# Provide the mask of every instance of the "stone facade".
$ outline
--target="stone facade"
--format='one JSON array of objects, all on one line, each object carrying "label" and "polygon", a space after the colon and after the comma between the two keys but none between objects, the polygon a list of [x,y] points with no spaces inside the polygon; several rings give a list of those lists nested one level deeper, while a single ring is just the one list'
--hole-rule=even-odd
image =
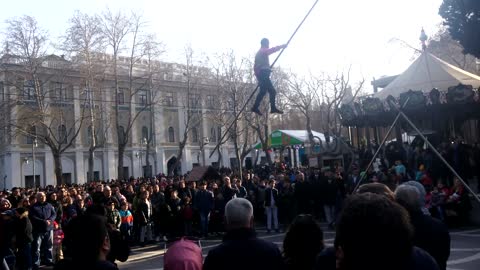
[{"label": "stone facade", "polygon": [[[152,175],[166,173],[178,154],[179,142],[182,138],[186,127],[185,116],[189,111],[194,110],[201,116],[198,122],[190,129],[189,138],[184,149],[181,162],[181,173],[185,173],[197,165],[215,165],[231,167],[231,161],[235,156],[232,143],[228,142],[221,147],[221,160],[216,152],[210,159],[211,152],[217,144],[219,127],[214,118],[207,117],[209,113],[216,113],[213,107],[207,105],[207,101],[220,97],[214,92],[216,88],[203,79],[196,81],[196,88],[199,92],[194,95],[197,103],[194,107],[184,106],[185,102],[194,102],[186,95],[187,82],[181,72],[182,64],[161,63],[162,71],[155,80],[155,85],[147,99],[155,96],[156,100],[148,109],[141,107],[145,97],[145,92],[125,93],[123,104],[119,105],[119,116],[121,125],[126,125],[129,111],[138,116],[131,129],[123,160],[125,173],[134,177],[139,177],[150,171]],[[0,109],[2,113],[0,129],[0,188],[11,188],[16,186],[53,185],[57,184],[54,172],[54,157],[49,147],[39,141],[35,147],[32,137],[18,132],[11,126],[12,121],[19,126],[27,123],[18,123],[17,119],[24,119],[29,112],[28,108],[35,99],[28,96],[28,90],[19,91],[11,82],[16,79],[11,71],[22,67],[20,63],[4,57],[1,59],[0,74]],[[87,181],[89,147],[90,143],[89,128],[85,123],[79,128],[80,124],[77,120],[84,116],[83,109],[87,106],[83,97],[85,80],[79,68],[71,64],[68,72],[63,72],[61,77],[55,73],[62,72],[55,63],[59,61],[66,61],[54,55],[44,63],[40,80],[47,83],[42,86],[52,90],[44,100],[50,113],[56,117],[63,116],[53,125],[58,125],[57,131],[61,133],[63,124],[69,136],[73,136],[68,131],[81,129],[74,142],[61,156],[64,182],[81,184]],[[117,179],[117,133],[114,122],[115,93],[112,89],[113,82],[111,76],[105,76],[101,85],[93,94],[97,106],[103,109],[96,112],[104,119],[95,127],[103,133],[102,146],[94,152],[94,174],[96,179]],[[149,139],[149,154],[146,158],[147,149],[144,138],[152,133],[154,137]],[[130,93],[132,97],[132,106],[128,106]],[[146,167],[147,157],[151,167],[149,171]],[[57,81],[63,85],[56,91]],[[143,66],[139,66],[135,72],[141,72]],[[33,177],[34,170],[37,178],[35,183]]]}]

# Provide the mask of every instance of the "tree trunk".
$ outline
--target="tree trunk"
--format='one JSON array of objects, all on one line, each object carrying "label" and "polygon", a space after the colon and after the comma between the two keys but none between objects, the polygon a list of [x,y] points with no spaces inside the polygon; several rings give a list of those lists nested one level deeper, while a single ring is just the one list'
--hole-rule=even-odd
[{"label": "tree trunk", "polygon": [[63,183],[62,172],[61,155],[60,153],[55,151],[55,152],[51,153],[53,154],[54,162],[54,171],[57,185],[65,184]]},{"label": "tree trunk", "polygon": [[88,169],[87,182],[91,182],[95,180],[94,177],[94,151],[95,151],[93,147],[91,147],[89,148],[88,165]]},{"label": "tree trunk", "polygon": [[144,177],[152,177],[150,166],[149,156],[150,152],[150,142],[148,142],[146,146],[145,158],[146,158],[144,173]]},{"label": "tree trunk", "polygon": [[126,179],[124,178],[129,176],[124,176],[123,172],[124,163],[123,165],[123,160],[125,148],[125,144],[121,143],[119,143],[118,146],[118,164],[117,168],[118,172],[118,180],[121,180],[119,181]]}]

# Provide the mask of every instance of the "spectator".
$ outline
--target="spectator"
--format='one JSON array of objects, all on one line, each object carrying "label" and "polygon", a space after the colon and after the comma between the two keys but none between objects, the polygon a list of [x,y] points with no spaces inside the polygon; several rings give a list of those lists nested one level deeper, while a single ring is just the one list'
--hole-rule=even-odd
[{"label": "spectator", "polygon": [[65,237],[64,242],[68,258],[61,261],[55,265],[54,270],[79,270],[83,269],[96,270],[117,270],[118,268],[112,263],[107,261],[106,257],[110,250],[110,240],[105,219],[101,216],[89,214],[77,217],[65,228]]},{"label": "spectator", "polygon": [[270,179],[272,180],[269,180],[269,185],[265,192],[265,204],[267,220],[267,233],[270,233],[272,228],[272,221],[273,219],[274,227],[276,232],[279,232],[278,217],[278,209],[277,205],[279,201],[279,193],[277,189],[275,187],[276,183],[274,179]]},{"label": "spectator", "polygon": [[54,225],[53,253],[54,262],[57,262],[63,259],[62,244],[62,242],[64,238],[64,234],[62,229],[61,228],[60,224],[59,224],[56,222],[54,222]]},{"label": "spectator", "polygon": [[17,269],[22,270],[32,269],[32,252],[31,245],[33,240],[32,229],[32,225],[28,216],[30,214],[26,208],[17,208],[15,211],[16,217],[14,221],[15,234],[16,244],[15,244],[17,251],[16,253]]},{"label": "spectator", "polygon": [[140,229],[140,237],[139,241],[141,246],[145,246],[145,236],[147,237],[147,241],[150,242],[153,240],[152,235],[152,224],[151,220],[152,214],[152,206],[149,197],[149,192],[145,190],[142,192],[141,197],[138,204],[138,214]]},{"label": "spectator", "polygon": [[131,232],[133,225],[133,217],[131,213],[128,209],[128,203],[126,202],[122,202],[121,205],[121,209],[119,212],[121,218],[121,222],[120,231],[123,239],[130,241]]},{"label": "spectator", "polygon": [[110,225],[112,229],[119,230],[122,223],[122,220],[119,212],[115,207],[115,203],[112,199],[111,201],[107,202],[105,206],[107,211],[107,216],[106,214],[107,220],[107,224],[109,224]]},{"label": "spectator", "polygon": [[16,187],[15,187],[13,188],[12,189],[12,194],[9,196],[7,198],[14,208],[20,207],[24,207],[23,206],[19,206],[19,204],[22,199],[21,192],[20,188]]},{"label": "spectator", "polygon": [[[254,230],[253,209],[252,205],[248,200],[241,198],[235,198],[227,203],[225,209],[225,219],[227,232],[221,244],[215,248],[209,251],[204,264],[204,270],[214,270],[218,269],[241,270],[247,269],[252,270],[278,269],[279,270],[284,269],[284,265],[281,253],[275,244],[263,240],[256,237]],[[239,260],[238,257],[241,253],[242,258],[249,258]]]},{"label": "spectator", "polygon": [[320,226],[312,215],[305,215],[301,214],[294,219],[287,232],[283,244],[283,253],[287,270],[294,270],[313,269],[317,254],[322,251],[324,247],[323,238],[323,232]]},{"label": "spectator", "polygon": [[413,246],[413,229],[409,221],[408,213],[403,207],[383,196],[370,193],[351,195],[346,203],[337,225],[335,244],[337,265],[337,269],[347,270],[354,269],[362,269],[377,270],[390,269],[394,270],[413,269],[418,270],[439,269],[433,258],[422,250]]},{"label": "spectator", "polygon": [[34,269],[38,269],[41,263],[41,258],[44,258],[44,264],[48,266],[53,265],[53,256],[52,252],[53,244],[53,223],[56,218],[56,212],[52,205],[46,202],[46,195],[42,191],[36,194],[37,202],[30,208],[30,218],[33,228],[33,244],[32,246]]},{"label": "spectator", "polygon": [[164,270],[202,270],[203,259],[202,254],[200,247],[191,241],[183,239],[181,239],[169,247],[164,257]]},{"label": "spectator", "polygon": [[421,202],[419,192],[414,186],[402,185],[396,189],[395,194],[396,201],[401,205],[406,208],[410,215],[410,219],[415,231],[413,239],[414,244],[428,252],[436,261],[441,270],[445,270],[450,253],[450,236],[447,227],[440,221],[428,215],[423,214],[421,207]]},{"label": "spectator", "polygon": [[212,192],[206,189],[207,183],[202,181],[199,186],[199,190],[196,195],[194,205],[199,213],[200,217],[200,221],[201,235],[207,238],[208,234],[208,228],[210,213],[213,209],[214,205],[214,196]]}]

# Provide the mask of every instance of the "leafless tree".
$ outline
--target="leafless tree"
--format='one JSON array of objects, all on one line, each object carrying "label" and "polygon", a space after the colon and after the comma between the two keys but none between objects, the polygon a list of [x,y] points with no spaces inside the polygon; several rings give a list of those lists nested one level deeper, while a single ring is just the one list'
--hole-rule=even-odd
[{"label": "leafless tree", "polygon": [[[118,158],[117,162],[118,170],[118,178],[123,179],[126,177],[123,172],[123,160],[126,148],[129,142],[133,144],[142,143],[131,141],[132,130],[137,119],[142,113],[150,109],[156,100],[152,99],[152,89],[146,89],[151,85],[153,74],[149,73],[148,68],[142,64],[142,60],[151,52],[151,48],[146,48],[154,43],[146,42],[150,36],[144,32],[146,23],[143,20],[142,16],[134,13],[128,16],[121,12],[114,13],[108,10],[102,14],[103,28],[103,32],[112,53],[112,60],[111,64],[113,73],[116,106],[114,112],[114,119],[117,136]],[[128,110],[125,116],[120,112],[120,104]],[[123,52],[127,52],[129,56],[126,58],[121,58],[125,61],[119,61]],[[138,71],[138,67],[147,68],[147,72]],[[122,105],[121,95],[126,95],[125,103]],[[141,101],[140,96],[147,97]]]},{"label": "leafless tree", "polygon": [[12,101],[11,108],[12,114],[9,120],[10,131],[12,135],[20,135],[36,139],[49,147],[53,155],[54,163],[54,172],[58,184],[62,183],[62,170],[61,155],[75,143],[84,122],[85,111],[83,107],[76,119],[70,119],[72,107],[71,100],[67,95],[73,92],[73,84],[68,79],[71,74],[71,66],[69,62],[62,58],[46,54],[48,41],[47,33],[38,24],[34,17],[28,16],[7,19],[6,40],[10,52],[8,62],[4,66],[6,74],[6,84],[15,94],[11,96]]},{"label": "leafless tree", "polygon": [[104,104],[98,101],[102,101],[102,90],[105,77],[105,65],[100,59],[105,56],[105,37],[102,32],[101,18],[97,15],[90,15],[76,11],[69,21],[69,26],[63,39],[62,46],[62,50],[71,55],[72,62],[84,78],[84,85],[83,94],[87,100],[88,114],[88,131],[87,133],[89,146],[88,167],[87,181],[94,181],[94,160],[95,150],[104,146],[106,140],[109,123],[108,118],[104,117],[106,113],[102,109]]},{"label": "leafless tree", "polygon": [[202,67],[195,57],[194,52],[190,45],[185,46],[185,63],[183,66],[183,76],[186,86],[184,92],[179,93],[179,109],[180,111],[179,116],[183,123],[183,131],[181,126],[180,129],[181,134],[179,138],[178,149],[175,163],[168,170],[168,174],[171,174],[177,170],[181,163],[184,152],[184,150],[189,138],[189,134],[191,133],[193,128],[197,128],[201,125],[203,116],[201,97],[200,94],[202,89],[201,80],[204,75],[206,75],[208,68]]}]

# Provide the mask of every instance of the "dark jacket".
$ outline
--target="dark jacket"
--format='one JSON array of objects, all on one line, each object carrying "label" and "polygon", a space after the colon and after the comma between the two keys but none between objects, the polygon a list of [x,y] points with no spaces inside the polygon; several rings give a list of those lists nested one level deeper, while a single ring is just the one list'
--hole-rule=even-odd
[{"label": "dark jacket", "polygon": [[[147,223],[151,221],[151,219],[153,212],[152,203],[148,204],[144,201],[143,200],[139,202],[138,206],[137,213],[140,217],[139,222],[139,224],[143,225],[147,224],[145,222],[146,220]],[[142,218],[144,217],[145,219]]]},{"label": "dark jacket", "polygon": [[[437,270],[439,269],[436,263],[432,257],[428,253],[421,249],[417,247],[413,247],[410,259],[406,265],[405,270]],[[314,270],[336,270],[336,256],[334,247],[329,247],[320,252],[316,259]]]},{"label": "dark jacket", "polygon": [[270,207],[272,203],[271,197],[272,199],[272,193],[273,195],[275,206],[278,206],[279,202],[279,193],[277,189],[273,188],[267,188],[265,192],[265,207]]},{"label": "dark jacket", "polygon": [[[48,231],[53,230],[53,222],[56,218],[56,212],[54,208],[51,204],[47,203],[42,203],[38,202],[32,205],[30,209],[30,213],[29,217],[32,224],[34,233],[43,233]],[[51,221],[50,225],[47,225],[46,220],[50,220]]]},{"label": "dark jacket", "polygon": [[[257,238],[255,232],[251,229],[243,228],[245,229],[238,229],[227,232],[221,244],[215,248],[209,251],[204,263],[203,270],[223,270],[227,269],[232,270],[242,270],[246,269],[251,270],[265,270],[270,269],[281,270],[285,269],[282,256],[278,248],[275,244]],[[239,256],[241,256],[242,260],[238,260]]]},{"label": "dark jacket", "polygon": [[446,264],[450,254],[450,235],[447,226],[440,221],[430,216],[425,215],[419,211],[415,212],[410,212],[411,220],[413,226],[415,230],[414,240],[414,245],[421,248],[430,254],[436,261],[441,270],[446,270]]},{"label": "dark jacket", "polygon": [[199,190],[196,194],[194,204],[193,204],[196,209],[200,212],[203,213],[207,213],[213,210],[214,204],[214,196],[212,192],[208,190]]},{"label": "dark jacket", "polygon": [[25,212],[24,215],[15,218],[14,223],[16,246],[17,248],[21,248],[25,246],[27,244],[32,242],[33,240],[32,229],[32,225],[29,218],[28,217],[28,212]]},{"label": "dark jacket", "polygon": [[65,259],[60,261],[56,264],[55,265],[53,269],[56,270],[79,270],[83,269],[96,270],[118,270],[118,267],[114,264],[108,261],[99,261],[91,264],[85,265],[80,264],[71,260]]}]

